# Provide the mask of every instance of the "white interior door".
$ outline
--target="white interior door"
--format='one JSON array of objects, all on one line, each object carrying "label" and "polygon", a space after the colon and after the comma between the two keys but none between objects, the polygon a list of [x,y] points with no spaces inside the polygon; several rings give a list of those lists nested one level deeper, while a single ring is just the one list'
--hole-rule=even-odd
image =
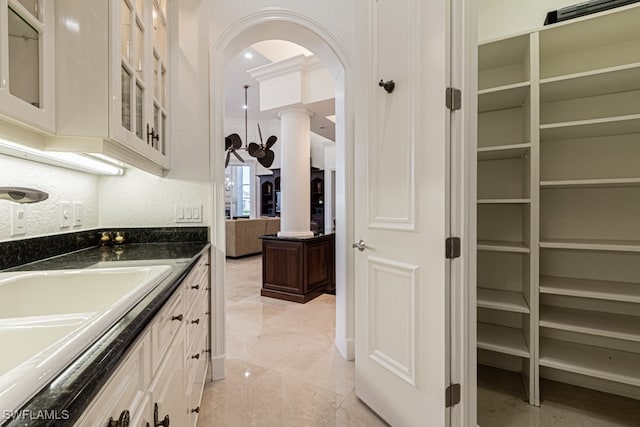
[{"label": "white interior door", "polygon": [[[447,262],[445,254],[448,220],[448,111],[444,105],[449,69],[448,33],[450,24],[448,0],[369,0],[360,3],[356,27],[359,77],[357,85],[356,144],[356,240],[362,239],[366,248],[356,252],[356,395],[393,426],[444,426],[449,422],[445,405],[445,388],[448,382],[447,299]],[[381,80],[394,80],[395,88],[391,94],[377,84]]]}]

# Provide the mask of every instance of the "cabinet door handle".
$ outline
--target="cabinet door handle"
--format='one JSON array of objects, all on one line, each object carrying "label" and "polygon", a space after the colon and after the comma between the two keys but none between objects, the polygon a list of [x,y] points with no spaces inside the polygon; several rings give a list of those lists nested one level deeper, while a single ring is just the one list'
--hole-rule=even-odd
[{"label": "cabinet door handle", "polygon": [[183,320],[183,316],[181,313],[180,315],[172,316],[171,320],[173,321],[178,320],[176,321],[181,321]]},{"label": "cabinet door handle", "polygon": [[199,413],[200,409],[199,405],[198,407],[191,409],[191,413]]},{"label": "cabinet door handle", "polygon": [[168,414],[164,417],[162,421],[158,421],[158,414],[159,410],[158,405],[157,403],[154,403],[154,427],[170,427],[170,418]]},{"label": "cabinet door handle", "polygon": [[192,354],[191,359],[198,359],[200,358],[200,354],[198,353],[198,354],[193,355]]},{"label": "cabinet door handle", "polygon": [[191,286],[191,289],[197,290],[200,289],[200,285],[193,285],[195,286]]},{"label": "cabinet door handle", "polygon": [[200,323],[200,319],[195,319],[197,320],[193,320],[192,319],[191,324],[198,324]]},{"label": "cabinet door handle", "polygon": [[128,410],[123,410],[125,411],[122,411],[118,420],[114,420],[111,416],[108,423],[108,427],[129,427],[130,421],[130,414]]}]

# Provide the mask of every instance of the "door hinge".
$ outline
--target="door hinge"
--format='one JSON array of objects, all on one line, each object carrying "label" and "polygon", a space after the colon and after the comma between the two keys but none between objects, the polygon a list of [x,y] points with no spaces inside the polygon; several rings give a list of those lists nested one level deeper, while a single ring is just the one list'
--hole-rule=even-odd
[{"label": "door hinge", "polygon": [[452,384],[447,387],[445,391],[445,404],[447,408],[454,406],[460,403],[461,397],[461,385],[456,383],[457,384]]},{"label": "door hinge", "polygon": [[446,90],[446,106],[449,110],[453,111],[460,110],[462,105],[461,104],[461,90],[455,88],[449,87]]},{"label": "door hinge", "polygon": [[461,239],[457,237],[450,237],[446,239],[445,245],[446,257],[448,259],[452,259],[460,257],[461,253]]}]

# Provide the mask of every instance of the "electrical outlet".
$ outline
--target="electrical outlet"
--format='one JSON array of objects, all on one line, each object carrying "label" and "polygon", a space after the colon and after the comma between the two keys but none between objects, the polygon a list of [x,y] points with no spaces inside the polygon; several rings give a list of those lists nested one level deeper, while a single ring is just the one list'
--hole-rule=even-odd
[{"label": "electrical outlet", "polygon": [[73,218],[72,204],[69,202],[59,202],[58,206],[59,208],[60,228],[67,228],[72,226]]},{"label": "electrical outlet", "polygon": [[81,202],[73,202],[73,226],[80,226],[82,225],[83,217],[83,203]]},{"label": "electrical outlet", "polygon": [[177,205],[176,207],[175,222],[178,223],[202,223],[202,205]]},{"label": "electrical outlet", "polygon": [[11,236],[23,235],[26,234],[26,215],[25,208],[19,205],[11,205]]}]

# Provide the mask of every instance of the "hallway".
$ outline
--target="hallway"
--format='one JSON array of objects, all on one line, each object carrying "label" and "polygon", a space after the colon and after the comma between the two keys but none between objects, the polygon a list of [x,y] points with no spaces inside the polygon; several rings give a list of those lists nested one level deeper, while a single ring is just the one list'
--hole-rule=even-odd
[{"label": "hallway", "polygon": [[206,384],[198,425],[203,427],[220,426],[228,427],[243,426],[332,426],[367,427],[387,425],[354,396],[354,364],[343,359],[334,346],[335,310],[335,296],[325,294],[304,305],[260,296],[261,274],[261,256],[235,260],[228,259],[226,265],[227,337],[227,376],[225,380]]}]

